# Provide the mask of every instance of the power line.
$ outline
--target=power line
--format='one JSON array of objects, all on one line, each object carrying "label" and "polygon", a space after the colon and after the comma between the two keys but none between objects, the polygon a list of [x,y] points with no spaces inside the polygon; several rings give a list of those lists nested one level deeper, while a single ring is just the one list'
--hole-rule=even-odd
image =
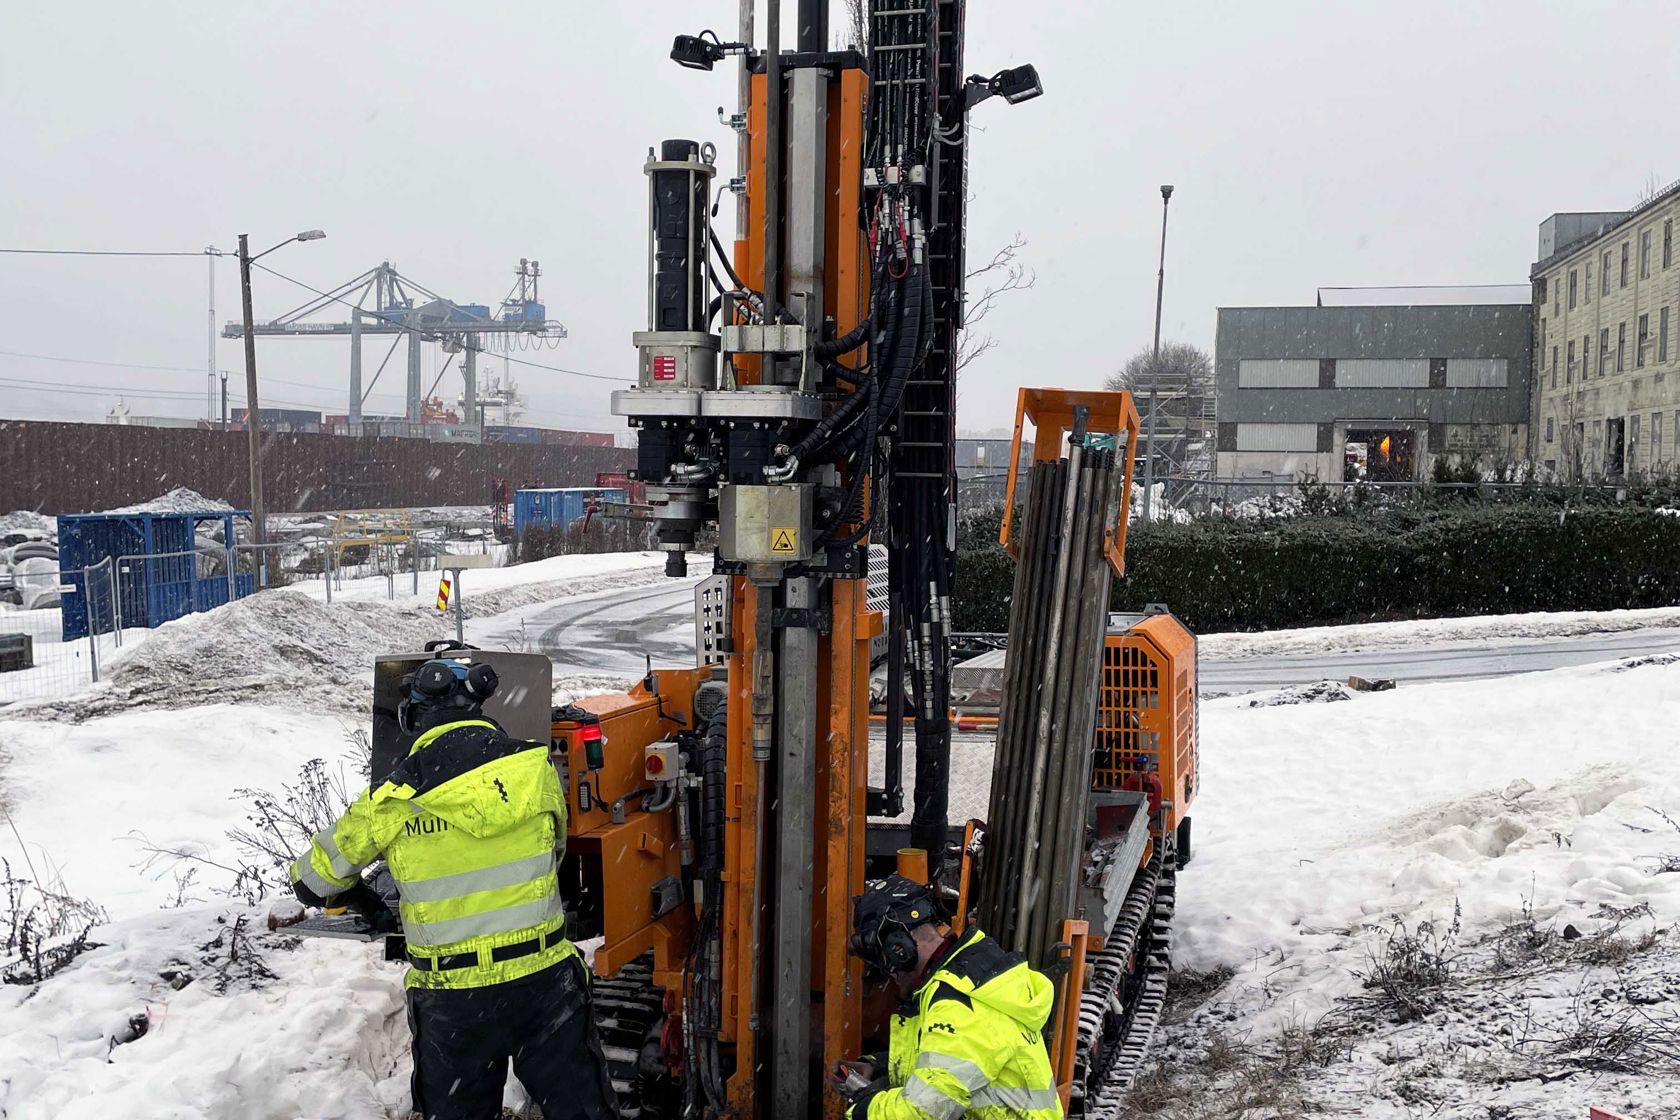
[{"label": "power line", "polygon": [[[129,369],[139,369],[170,372],[181,372],[201,374],[206,372],[204,367],[180,367],[123,362],[117,362],[43,355],[0,350],[0,356],[74,364]],[[218,373],[231,375],[231,371],[218,370]]]},{"label": "power line", "polygon": [[[65,386],[58,383],[17,378],[0,377],[0,387],[40,393],[105,397],[113,395],[121,397],[146,400],[181,401],[203,402],[203,394],[196,392],[175,390],[137,391],[130,388],[104,385]],[[315,403],[271,398],[272,404],[325,413],[331,407]],[[243,403],[245,398],[242,392],[229,391],[230,408],[235,402]]]},{"label": "power line", "polygon": [[[0,350],[0,356],[72,364],[124,369],[200,374],[206,371],[201,367],[185,367],[99,360],[43,355]],[[263,380],[267,383],[286,385],[314,391],[332,392],[332,387],[309,383],[305,383],[264,375]],[[184,397],[199,398],[200,394],[194,392],[173,391]],[[216,373],[230,377],[235,376],[236,371],[218,369]],[[396,394],[384,394],[382,399],[396,400],[401,398]],[[53,384],[45,382],[34,382],[42,385]]]},{"label": "power line", "polygon": [[[581,371],[534,362],[504,353],[498,354],[480,347],[477,352],[493,357],[498,357],[515,364],[588,379],[625,384],[629,378]],[[310,285],[252,260],[252,266],[283,280],[296,285],[322,298],[356,309],[356,305],[346,299],[315,288]],[[392,323],[404,332],[425,337],[429,332],[405,325]]]},{"label": "power line", "polygon": [[189,252],[86,250],[29,249],[19,248],[0,248],[0,253],[32,255],[83,256],[148,257],[203,257],[207,255],[221,255],[208,253],[204,250]]}]

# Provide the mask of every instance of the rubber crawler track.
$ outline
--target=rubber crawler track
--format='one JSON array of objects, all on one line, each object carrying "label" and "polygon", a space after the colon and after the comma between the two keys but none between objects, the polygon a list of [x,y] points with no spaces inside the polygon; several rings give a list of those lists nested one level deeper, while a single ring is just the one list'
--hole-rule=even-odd
[{"label": "rubber crawler track", "polygon": [[1142,1069],[1165,1002],[1170,961],[1170,931],[1175,902],[1177,860],[1174,839],[1170,834],[1135,880],[1103,949],[1088,958],[1088,975],[1079,1010],[1078,1058],[1069,1115],[1094,1120],[1113,1120],[1119,1116],[1126,1095]]}]

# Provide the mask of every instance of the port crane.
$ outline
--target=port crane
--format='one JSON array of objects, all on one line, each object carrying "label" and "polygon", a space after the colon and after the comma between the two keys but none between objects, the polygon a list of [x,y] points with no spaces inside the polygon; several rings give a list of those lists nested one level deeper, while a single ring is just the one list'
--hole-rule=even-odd
[{"label": "port crane", "polygon": [[[480,423],[477,356],[513,338],[543,343],[567,338],[565,325],[549,317],[538,293],[539,263],[521,258],[514,288],[495,310],[487,305],[457,303],[406,277],[386,261],[275,318],[252,325],[257,337],[304,337],[347,336],[351,339],[347,422],[354,427],[362,422],[363,402],[403,337],[398,337],[364,390],[362,338],[368,335],[407,336],[406,419],[413,424],[423,422],[426,394],[422,386],[421,346],[431,341],[441,345],[445,353],[462,355],[462,417],[469,426]],[[244,338],[244,323],[236,321],[224,325],[223,338]],[[329,312],[341,315],[343,307],[351,310],[348,320],[320,317]]]}]

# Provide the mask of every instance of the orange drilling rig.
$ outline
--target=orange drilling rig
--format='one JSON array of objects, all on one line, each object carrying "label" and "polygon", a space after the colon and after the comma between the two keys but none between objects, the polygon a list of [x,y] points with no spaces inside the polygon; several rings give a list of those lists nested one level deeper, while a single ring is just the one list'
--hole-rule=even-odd
[{"label": "orange drilling rig", "polygon": [[[631,690],[546,710],[546,658],[455,648],[434,655],[494,662],[506,683],[487,709],[514,732],[540,722],[567,791],[570,834],[561,873],[570,936],[593,947],[600,1025],[626,1116],[838,1117],[844,1104],[825,1088],[823,1071],[877,1039],[894,999],[869,985],[847,946],[852,901],[870,878],[895,868],[933,883],[958,928],[974,921],[1056,978],[1060,1002],[1046,1039],[1069,1115],[1113,1116],[1144,1052],[1164,995],[1174,873],[1188,853],[1188,812],[1197,781],[1195,639],[1165,611],[1109,615],[1109,581],[1122,570],[1138,416],[1127,393],[1021,390],[1003,543],[1018,557],[1003,702],[993,747],[952,752],[950,602],[956,563],[954,438],[958,333],[962,325],[968,112],[990,98],[1022,103],[1042,92],[1031,65],[975,77],[964,72],[964,0],[870,0],[862,49],[831,50],[822,0],[800,0],[791,51],[784,49],[779,0],[768,0],[760,43],[746,2],[736,37],[678,36],[671,57],[701,71],[733,58],[739,67],[738,165],[722,185],[714,145],[679,138],[649,149],[648,329],[636,333],[637,379],[613,403],[639,435],[637,471],[670,575],[686,575],[686,554],[715,532],[714,573],[696,586],[697,664],[653,670]],[[375,705],[389,704],[418,655],[381,660]],[[711,224],[719,185],[737,192],[737,234],[727,246]],[[375,771],[406,753],[393,721],[376,714]],[[949,821],[952,789],[971,795],[990,780],[989,797],[964,825]],[[886,720],[871,744],[871,674],[885,677]],[[885,602],[867,590],[885,574]]]}]

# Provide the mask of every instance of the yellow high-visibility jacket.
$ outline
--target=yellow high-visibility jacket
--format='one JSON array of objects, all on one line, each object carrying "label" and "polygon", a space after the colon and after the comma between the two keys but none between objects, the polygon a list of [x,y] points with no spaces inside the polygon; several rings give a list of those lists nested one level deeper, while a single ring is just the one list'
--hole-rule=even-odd
[{"label": "yellow high-visibility jacket", "polygon": [[1058,1120],[1063,1116],[1042,1032],[1054,1004],[1054,990],[1049,980],[976,929],[968,932],[892,1019],[887,1071],[890,1088],[858,1101],[848,1113],[855,1120]]},{"label": "yellow high-visibility jacket", "polygon": [[315,834],[310,852],[292,865],[292,880],[323,900],[354,885],[364,867],[383,855],[400,893],[399,913],[412,967],[405,983],[412,988],[474,988],[518,979],[569,958],[577,951],[565,937],[556,866],[564,847],[566,804],[545,744],[510,739],[488,720],[471,719],[438,726],[418,735],[408,757],[383,783],[357,797],[331,829]]}]

